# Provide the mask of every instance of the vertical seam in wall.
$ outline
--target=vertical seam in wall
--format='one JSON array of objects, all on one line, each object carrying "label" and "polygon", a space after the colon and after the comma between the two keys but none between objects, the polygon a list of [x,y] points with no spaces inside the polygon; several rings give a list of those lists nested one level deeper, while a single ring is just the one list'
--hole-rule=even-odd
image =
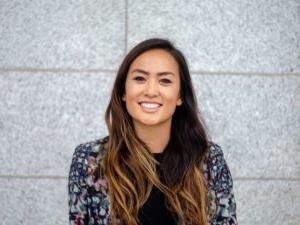
[{"label": "vertical seam in wall", "polygon": [[124,54],[125,56],[127,52],[127,48],[128,32],[128,0],[125,0],[125,50]]}]

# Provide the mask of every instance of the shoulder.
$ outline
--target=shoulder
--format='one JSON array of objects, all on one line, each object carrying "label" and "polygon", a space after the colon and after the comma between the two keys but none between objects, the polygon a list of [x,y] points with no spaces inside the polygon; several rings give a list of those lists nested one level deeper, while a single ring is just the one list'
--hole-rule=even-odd
[{"label": "shoulder", "polygon": [[209,144],[206,154],[205,152],[204,161],[204,170],[213,169],[213,166],[218,166],[220,162],[224,160],[224,156],[223,151],[221,147],[221,146],[216,143],[212,142],[209,142]]},{"label": "shoulder", "polygon": [[209,148],[206,155],[203,169],[204,175],[206,179],[208,188],[208,206],[209,212],[208,216],[210,220],[210,224],[220,224],[220,221],[223,224],[237,225],[236,212],[236,206],[235,199],[233,191],[233,182],[229,168],[224,156],[221,146],[215,143],[212,143]]},{"label": "shoulder", "polygon": [[73,154],[71,166],[70,167],[68,183],[69,207],[69,218],[70,224],[109,224],[109,201],[107,179],[103,176],[95,176],[95,172],[100,170],[100,164],[106,151],[105,145],[108,141],[108,137],[107,137],[83,143],[77,145]]},{"label": "shoulder", "polygon": [[219,155],[223,155],[223,151],[221,146],[218,144],[214,142],[209,142],[209,145],[207,153],[207,157],[210,157],[211,158]]},{"label": "shoulder", "polygon": [[218,191],[224,191],[228,190],[232,188],[232,180],[230,170],[225,158],[224,155],[222,147],[216,143],[210,141],[210,145],[206,154],[205,157],[203,168],[204,175],[207,181],[208,185],[211,188]]},{"label": "shoulder", "polygon": [[108,136],[106,136],[106,137],[83,143],[80,144],[76,146],[73,156],[73,159],[84,159],[88,156],[95,156],[99,154],[102,155],[105,153],[105,149],[104,147],[108,140]]},{"label": "shoulder", "polygon": [[108,140],[108,135],[106,137],[87,142],[83,143],[76,146],[73,154],[72,159],[69,176],[69,182],[76,180],[80,186],[94,185],[96,181],[94,176],[95,172],[98,168],[101,160],[104,156],[106,152],[105,144],[106,144]]}]

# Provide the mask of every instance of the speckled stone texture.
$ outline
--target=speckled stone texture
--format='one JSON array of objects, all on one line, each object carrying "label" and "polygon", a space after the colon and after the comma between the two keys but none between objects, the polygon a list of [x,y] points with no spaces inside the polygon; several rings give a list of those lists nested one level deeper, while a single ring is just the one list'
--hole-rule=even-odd
[{"label": "speckled stone texture", "polygon": [[279,177],[300,178],[300,125],[300,76],[265,76],[253,75],[249,76],[213,75],[194,75],[193,78],[200,108],[207,123],[214,141],[222,144],[222,146],[230,165],[232,165],[232,173],[237,177]]},{"label": "speckled stone texture", "polygon": [[180,1],[95,0],[89,1],[56,0],[52,1],[34,1],[0,0],[0,203],[0,225],[58,225],[68,224],[67,189],[67,177],[73,152],[78,144],[98,138],[107,134],[104,116],[117,70],[126,51],[142,40],[152,37],[164,37],[173,41],[184,53],[190,66],[199,106],[213,141],[221,146],[234,179],[234,188],[237,204],[237,216],[240,224],[289,225],[300,224],[300,99],[300,4],[298,0],[255,1],[239,0],[230,1],[202,0]]},{"label": "speckled stone texture", "polygon": [[34,179],[30,178],[24,179],[16,179],[12,178],[6,179],[2,178],[0,182],[0,198],[1,202],[0,219],[1,217],[0,225],[36,225],[40,224],[47,225],[64,225],[68,224],[68,210],[67,183],[67,179]]},{"label": "speckled stone texture", "polygon": [[110,73],[69,74],[51,73],[37,73],[33,74],[27,73],[7,73],[0,76],[0,94],[1,98],[0,105],[1,110],[0,115],[1,126],[0,133],[0,140],[2,148],[0,148],[1,175],[20,175],[24,176],[29,175],[66,176],[68,171],[72,153],[77,144],[96,138],[107,133],[104,119],[104,115],[111,91],[114,75]]},{"label": "speckled stone texture", "polygon": [[23,0],[24,1],[12,0],[8,1],[0,0],[0,67],[5,68],[15,67],[24,68],[74,68],[97,69],[101,68],[110,69],[115,69],[125,51],[124,42],[124,37],[125,29],[124,25],[125,11],[125,2],[117,0],[102,1],[92,0],[87,1],[81,0],[77,1],[69,0],[43,0],[39,1]]},{"label": "speckled stone texture", "polygon": [[299,224],[300,213],[299,209],[300,195],[300,181],[274,180],[236,180],[234,188],[237,202],[237,211],[239,220],[239,224],[246,225],[261,224],[276,225],[280,225],[284,224],[293,225]]},{"label": "speckled stone texture", "polygon": [[175,1],[171,0],[159,1],[147,0],[143,1],[133,0],[128,0],[128,34],[129,46],[132,46],[144,39],[150,37],[164,37],[176,42],[181,49],[185,50],[186,55],[190,62],[192,70],[201,71],[252,72],[271,72],[275,73],[284,72],[300,72],[300,2],[296,0],[279,0],[275,1],[271,0],[261,1],[235,0],[231,1],[221,0],[198,0],[184,1]]}]

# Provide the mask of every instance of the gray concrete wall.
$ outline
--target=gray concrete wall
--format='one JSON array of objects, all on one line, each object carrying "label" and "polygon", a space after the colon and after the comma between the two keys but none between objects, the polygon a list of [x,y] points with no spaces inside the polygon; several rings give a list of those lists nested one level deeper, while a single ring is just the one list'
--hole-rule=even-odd
[{"label": "gray concrete wall", "polygon": [[75,146],[83,142],[95,139],[107,133],[103,118],[111,87],[118,67],[125,53],[138,42],[151,37],[169,38],[185,53],[189,62],[200,105],[214,141],[221,145],[233,175],[239,223],[244,225],[263,224],[269,225],[300,224],[300,28],[300,0],[234,0],[148,1],[124,0],[52,0],[31,1],[27,0],[0,0],[0,204],[0,225],[68,224],[67,193],[67,178],[70,162]]}]

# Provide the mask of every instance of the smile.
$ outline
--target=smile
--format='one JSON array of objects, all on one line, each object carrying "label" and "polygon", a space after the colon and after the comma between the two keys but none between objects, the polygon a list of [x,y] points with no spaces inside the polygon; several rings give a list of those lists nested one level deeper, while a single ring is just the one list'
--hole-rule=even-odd
[{"label": "smile", "polygon": [[142,102],[138,104],[141,106],[141,107],[143,111],[148,112],[154,112],[158,111],[161,106],[161,104],[155,103],[150,103]]}]

